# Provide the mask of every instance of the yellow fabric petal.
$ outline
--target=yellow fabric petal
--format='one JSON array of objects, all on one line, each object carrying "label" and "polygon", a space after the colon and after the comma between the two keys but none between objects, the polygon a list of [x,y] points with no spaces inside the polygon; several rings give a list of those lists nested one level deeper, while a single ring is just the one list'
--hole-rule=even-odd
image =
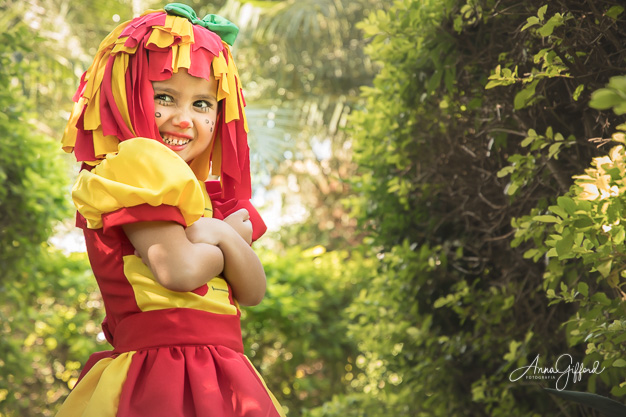
[{"label": "yellow fabric petal", "polygon": [[101,359],[88,372],[70,394],[55,417],[111,417],[117,414],[121,392],[129,370],[134,352],[120,354],[116,359],[110,358]]},{"label": "yellow fabric petal", "polygon": [[[243,118],[243,122],[245,131],[248,132],[249,132],[248,124],[247,121],[247,117],[245,113],[245,111],[242,112]],[[244,102],[242,93],[241,89],[239,90],[238,91],[239,103],[241,103],[242,107]]]},{"label": "yellow fabric petal", "polygon": [[166,205],[178,207],[187,225],[191,224],[204,215],[205,201],[201,185],[189,167],[180,157],[163,145],[151,139],[136,138],[119,143],[119,153],[115,155],[107,155],[106,159],[90,171],[83,170],[80,174],[72,191],[72,196],[77,209],[86,219],[89,228],[95,229],[103,226],[102,215],[126,207],[132,207],[144,204],[155,206]]},{"label": "yellow fabric petal", "polygon": [[[226,123],[239,119],[239,105],[243,106],[243,99],[240,87],[241,85],[238,72],[229,48],[224,44],[229,57],[227,65],[224,55],[220,52],[219,56],[213,59],[212,64],[213,74],[218,82],[217,100],[224,100],[224,115]],[[249,131],[244,111],[243,116],[243,121],[246,132]]]},{"label": "yellow fabric petal", "polygon": [[108,154],[117,152],[119,144],[118,138],[112,135],[104,136],[101,129],[99,129],[92,132],[93,137],[94,151],[96,158],[102,158]]},{"label": "yellow fabric petal", "polygon": [[62,138],[62,147],[64,151],[68,153],[72,152],[75,146],[77,135],[77,130],[76,125],[81,114],[86,101],[81,97],[74,105],[68,122],[65,128],[63,137]]},{"label": "yellow fabric petal", "polygon": [[128,54],[133,54],[136,52],[138,45],[136,45],[133,47],[129,47],[125,45],[126,41],[128,40],[128,36],[118,39],[115,43],[111,51],[111,55],[115,55],[121,52],[130,53]]},{"label": "yellow fabric petal", "polygon": [[[111,87],[113,96],[118,109],[120,112],[125,124],[131,131],[134,137],[135,133],[130,118],[128,107],[125,80],[125,76],[129,63],[129,55],[123,54],[115,59],[112,70],[112,79],[118,81],[112,83]],[[100,155],[97,151],[96,156]]]},{"label": "yellow fabric petal", "polygon": [[99,127],[101,123],[100,116],[100,96],[101,92],[99,88],[95,93],[94,97],[89,99],[85,113],[84,122],[84,130],[95,130]]},{"label": "yellow fabric petal", "polygon": [[173,59],[172,66],[174,72],[177,72],[179,68],[190,68],[191,62],[191,46],[188,44],[181,44],[172,48],[173,50],[172,61]]},{"label": "yellow fabric petal", "polygon": [[229,92],[229,87],[227,83],[227,79],[226,75],[228,68],[224,57],[221,51],[220,51],[219,55],[212,60],[212,64],[213,74],[218,82],[217,101],[221,100],[228,96]]},{"label": "yellow fabric petal", "polygon": [[170,29],[173,34],[182,38],[181,41],[185,43],[195,43],[193,32],[193,24],[186,18],[172,15],[168,15],[165,22],[164,27]]},{"label": "yellow fabric petal", "polygon": [[162,27],[155,27],[153,30],[147,43],[147,45],[153,44],[160,48],[164,48],[168,47],[173,43],[175,38],[172,34],[168,32]]}]

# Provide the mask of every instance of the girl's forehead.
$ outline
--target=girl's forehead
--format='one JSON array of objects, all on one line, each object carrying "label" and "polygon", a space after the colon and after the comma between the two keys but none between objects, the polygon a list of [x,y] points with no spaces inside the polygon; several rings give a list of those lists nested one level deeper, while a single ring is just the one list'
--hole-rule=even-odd
[{"label": "girl's forehead", "polygon": [[211,74],[208,79],[191,75],[189,73],[185,68],[180,68],[178,71],[173,73],[170,78],[160,81],[153,81],[153,86],[158,87],[172,87],[178,89],[189,89],[195,92],[211,92],[215,94],[217,87],[217,82],[214,76]]}]

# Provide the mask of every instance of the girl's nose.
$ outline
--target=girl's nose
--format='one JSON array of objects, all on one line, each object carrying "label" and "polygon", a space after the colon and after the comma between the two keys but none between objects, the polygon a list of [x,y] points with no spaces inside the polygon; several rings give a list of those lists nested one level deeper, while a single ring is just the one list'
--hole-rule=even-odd
[{"label": "girl's nose", "polygon": [[178,126],[183,129],[185,129],[189,127],[190,126],[190,122],[186,120],[185,120],[178,122]]}]

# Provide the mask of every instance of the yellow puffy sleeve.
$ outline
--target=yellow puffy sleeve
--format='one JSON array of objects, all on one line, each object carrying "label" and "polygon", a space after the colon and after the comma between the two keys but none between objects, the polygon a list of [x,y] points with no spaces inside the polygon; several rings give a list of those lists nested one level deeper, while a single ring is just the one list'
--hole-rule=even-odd
[{"label": "yellow puffy sleeve", "polygon": [[186,227],[199,219],[209,208],[205,207],[206,200],[202,187],[191,169],[181,158],[168,148],[152,139],[134,138],[120,143],[118,153],[108,157],[91,171],[82,170],[72,190],[72,198],[79,213],[86,219],[88,229],[105,228],[140,221],[175,221]]}]

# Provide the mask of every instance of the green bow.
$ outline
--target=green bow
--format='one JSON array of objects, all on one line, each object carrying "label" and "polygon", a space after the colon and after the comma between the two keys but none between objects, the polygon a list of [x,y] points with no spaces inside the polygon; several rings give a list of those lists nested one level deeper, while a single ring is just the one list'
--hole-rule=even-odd
[{"label": "green bow", "polygon": [[220,16],[213,14],[207,14],[201,21],[197,16],[194,10],[188,5],[177,3],[172,3],[163,7],[168,14],[186,18],[194,24],[202,26],[218,35],[223,41],[232,46],[238,34],[239,30],[237,26],[228,20]]}]

